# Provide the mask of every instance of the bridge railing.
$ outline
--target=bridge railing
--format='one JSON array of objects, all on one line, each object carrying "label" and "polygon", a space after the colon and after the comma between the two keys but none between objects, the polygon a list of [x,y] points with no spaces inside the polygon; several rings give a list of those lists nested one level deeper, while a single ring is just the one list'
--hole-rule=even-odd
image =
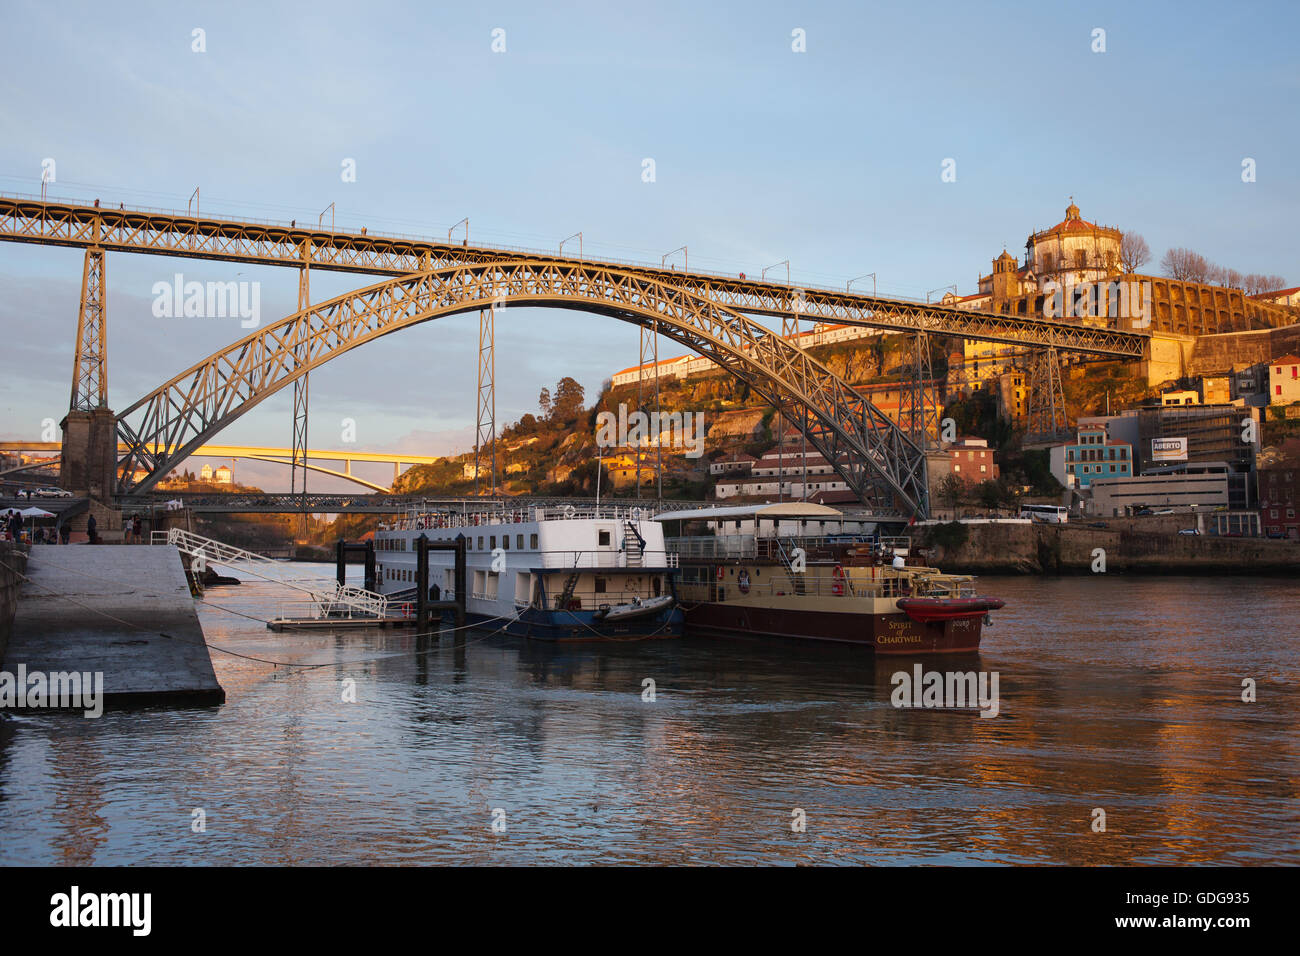
[{"label": "bridge railing", "polygon": [[[193,211],[134,205],[126,208],[116,208],[101,201],[100,212],[137,213],[203,221],[219,222],[234,226],[247,225],[269,226],[293,231],[361,238],[358,228],[324,227],[310,223],[300,226],[284,220],[263,219],[258,217],[202,214]],[[552,249],[494,242],[489,245],[466,246],[467,250],[517,253],[531,257],[569,258]],[[640,270],[667,271],[662,262],[600,255],[596,257],[584,255],[579,261],[594,265],[625,266]],[[373,238],[447,247],[457,244],[440,237],[372,230],[366,227],[365,239]],[[794,289],[814,290],[852,295],[839,287],[797,280],[793,277],[788,281],[749,278],[746,273],[745,282]],[[64,205],[88,208],[92,200],[48,196],[43,199],[39,195],[18,193],[0,193],[0,198],[39,202],[50,205]],[[680,275],[731,281],[742,275],[737,271],[720,271],[698,268]],[[922,299],[892,293],[886,297],[915,304],[925,304]]]}]

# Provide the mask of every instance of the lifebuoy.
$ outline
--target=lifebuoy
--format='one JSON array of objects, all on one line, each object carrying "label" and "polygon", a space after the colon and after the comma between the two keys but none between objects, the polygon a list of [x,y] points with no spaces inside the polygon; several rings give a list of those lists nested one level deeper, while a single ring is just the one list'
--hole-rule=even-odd
[{"label": "lifebuoy", "polygon": [[831,591],[834,596],[841,596],[844,594],[844,572],[841,566],[837,564],[833,570]]}]

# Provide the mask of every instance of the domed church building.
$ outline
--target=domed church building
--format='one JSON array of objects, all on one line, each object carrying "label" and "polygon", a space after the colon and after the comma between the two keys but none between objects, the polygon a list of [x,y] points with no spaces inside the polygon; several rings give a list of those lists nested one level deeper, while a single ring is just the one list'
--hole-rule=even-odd
[{"label": "domed church building", "polygon": [[1083,220],[1072,198],[1064,220],[1051,228],[1031,235],[1026,244],[1026,268],[1037,278],[1040,289],[1043,282],[1054,280],[1063,285],[1104,280],[1120,271],[1121,230],[1113,227],[1103,226]]}]

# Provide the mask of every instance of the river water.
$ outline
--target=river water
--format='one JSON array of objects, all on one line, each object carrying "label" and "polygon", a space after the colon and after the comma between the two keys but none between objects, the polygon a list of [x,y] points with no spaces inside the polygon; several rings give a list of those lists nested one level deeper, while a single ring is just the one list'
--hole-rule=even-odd
[{"label": "river water", "polygon": [[[1285,579],[1102,577],[983,578],[980,590],[1007,599],[976,658],[925,660],[925,669],[997,672],[1000,714],[893,707],[891,675],[914,662],[873,659],[849,648],[718,639],[556,646],[474,631],[433,641],[421,652],[409,631],[275,632],[230,610],[265,618],[292,595],[266,582],[212,590],[199,613],[211,644],[280,665],[212,652],[228,701],[218,709],[110,711],[98,720],[45,712],[0,715],[0,864],[766,863],[770,864],[1171,863],[1300,863],[1297,738],[1300,709],[1300,587]],[[1255,681],[1257,701],[1242,702],[1242,681]],[[646,679],[654,681],[654,701],[642,699]]]}]

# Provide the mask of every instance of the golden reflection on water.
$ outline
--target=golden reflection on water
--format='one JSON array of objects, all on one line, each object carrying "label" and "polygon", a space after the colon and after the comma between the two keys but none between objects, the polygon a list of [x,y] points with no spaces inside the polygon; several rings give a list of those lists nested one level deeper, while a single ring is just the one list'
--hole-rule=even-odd
[{"label": "golden reflection on water", "polygon": [[[1297,640],[1276,626],[1300,613],[1295,587],[1274,580],[1091,579],[986,579],[984,589],[1008,599],[978,656],[924,661],[925,670],[995,670],[1000,676],[1000,714],[894,708],[891,676],[914,662],[870,659],[849,648],[694,640],[558,647],[472,632],[432,642],[419,654],[412,636],[399,631],[276,633],[206,608],[203,617],[210,641],[256,656],[297,663],[352,662],[304,671],[213,654],[229,701],[218,710],[114,712],[95,722],[64,715],[27,714],[0,727],[0,863],[679,863],[1300,863],[1295,825]],[[271,603],[271,586],[253,583],[209,597],[248,610]],[[1259,681],[1258,703],[1239,700],[1244,676]],[[207,811],[207,833],[190,832],[192,808]],[[1106,832],[1092,831],[1094,808],[1106,811]],[[506,832],[492,833],[492,813],[505,811]],[[807,832],[791,832],[792,813],[805,813]],[[642,700],[643,679],[656,681],[656,700]],[[355,680],[356,703],[343,700],[343,680]]]}]

